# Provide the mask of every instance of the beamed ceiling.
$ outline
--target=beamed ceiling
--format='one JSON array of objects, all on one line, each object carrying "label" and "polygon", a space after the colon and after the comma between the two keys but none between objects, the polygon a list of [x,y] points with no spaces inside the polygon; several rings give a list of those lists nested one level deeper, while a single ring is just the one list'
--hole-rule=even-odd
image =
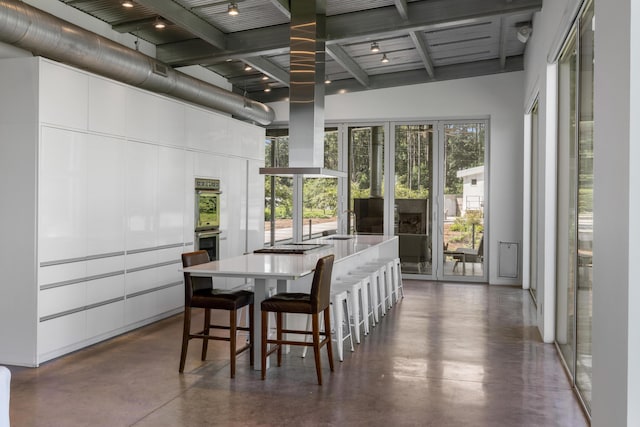
[{"label": "beamed ceiling", "polygon": [[[325,93],[330,94],[406,85],[522,70],[525,44],[517,38],[517,28],[531,21],[534,13],[542,8],[542,0],[326,0],[326,74],[332,83],[326,85]],[[132,34],[155,45],[158,59],[172,66],[201,65],[229,80],[233,85],[233,90],[258,101],[267,102],[287,99],[289,92],[289,0],[236,0],[240,14],[233,16],[227,14],[229,1],[191,0],[134,0],[134,8],[123,8],[121,0],[59,0],[64,3],[110,24],[115,31]],[[154,25],[157,20],[165,21],[166,27],[159,31]],[[380,51],[375,53],[370,50],[373,41],[379,45]],[[384,53],[389,60],[386,64],[381,62]],[[253,69],[244,71],[247,64]]]}]

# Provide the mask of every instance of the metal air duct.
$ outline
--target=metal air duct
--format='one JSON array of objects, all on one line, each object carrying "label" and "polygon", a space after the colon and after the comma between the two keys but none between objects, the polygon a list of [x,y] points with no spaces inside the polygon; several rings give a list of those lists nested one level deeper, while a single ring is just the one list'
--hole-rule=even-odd
[{"label": "metal air duct", "polygon": [[265,125],[271,124],[276,114],[269,106],[228,91],[179,72],[164,63],[35,8],[18,1],[0,0],[0,41],[14,45],[39,55],[135,86],[155,92],[165,94],[224,112]]}]

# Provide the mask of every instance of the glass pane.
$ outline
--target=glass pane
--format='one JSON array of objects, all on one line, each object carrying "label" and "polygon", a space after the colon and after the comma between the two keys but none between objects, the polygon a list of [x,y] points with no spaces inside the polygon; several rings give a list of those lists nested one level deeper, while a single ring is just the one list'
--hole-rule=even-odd
[{"label": "glass pane", "polygon": [[[336,233],[337,229],[337,204],[338,180],[331,178],[305,178],[303,189],[303,240],[307,240],[313,238]],[[325,130],[324,153],[324,164],[327,169],[338,170],[338,132],[337,128],[329,128]]]},{"label": "glass pane", "polygon": [[558,121],[557,206],[556,314],[556,340],[572,376],[574,376],[575,358],[575,310],[576,232],[576,189],[577,183],[576,158],[577,154],[576,139],[576,94],[577,58],[575,34],[573,34],[559,62]]},{"label": "glass pane", "polygon": [[363,234],[383,234],[384,162],[384,128],[380,126],[361,126],[359,127],[349,127],[348,131],[349,145],[349,174],[350,180],[349,197],[350,214],[348,220],[348,232]]},{"label": "glass pane", "polygon": [[530,286],[530,290],[534,300],[537,300],[537,274],[538,262],[537,258],[538,250],[538,174],[539,159],[538,152],[539,147],[538,128],[539,121],[538,112],[538,104],[537,100],[531,112],[531,159],[530,214],[530,270],[529,274]]},{"label": "glass pane", "polygon": [[432,274],[432,236],[431,229],[432,221],[433,157],[433,127],[429,125],[396,125],[395,130],[395,190],[394,223],[395,234],[399,236],[399,249],[403,273]]},{"label": "glass pane", "polygon": [[484,196],[485,170],[484,166],[485,148],[485,123],[450,123],[444,125],[444,196],[443,205],[444,209],[443,272],[445,276],[469,276],[484,277]]},{"label": "glass pane", "polygon": [[[293,180],[287,177],[265,176],[265,245],[272,245],[278,242],[289,241],[293,238],[292,220],[293,198]],[[281,167],[288,166],[288,129],[271,129],[266,131],[265,152],[265,167]]]},{"label": "glass pane", "polygon": [[591,335],[592,325],[592,284],[593,210],[593,110],[594,30],[593,25],[594,17],[593,4],[590,4],[584,12],[580,20],[580,73],[579,77],[580,85],[580,112],[578,158],[578,172],[577,205],[578,209],[577,256],[577,265],[576,350],[576,384],[588,408],[591,406],[592,378],[592,339]]}]

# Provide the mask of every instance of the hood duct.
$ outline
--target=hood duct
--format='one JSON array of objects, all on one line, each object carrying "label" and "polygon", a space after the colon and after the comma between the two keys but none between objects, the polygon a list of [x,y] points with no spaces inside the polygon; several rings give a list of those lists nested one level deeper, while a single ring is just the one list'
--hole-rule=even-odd
[{"label": "hood duct", "polygon": [[261,168],[259,173],[271,175],[302,175],[320,177],[332,177],[347,176],[343,172],[324,169],[324,101],[326,18],[326,0],[309,0],[305,1],[291,1],[290,46],[290,80],[289,153],[289,168]]},{"label": "hood duct", "polygon": [[141,88],[168,95],[231,114],[264,125],[270,124],[274,119],[276,113],[270,107],[179,72],[159,61],[35,8],[18,1],[0,0],[0,41],[8,43],[45,57]]}]

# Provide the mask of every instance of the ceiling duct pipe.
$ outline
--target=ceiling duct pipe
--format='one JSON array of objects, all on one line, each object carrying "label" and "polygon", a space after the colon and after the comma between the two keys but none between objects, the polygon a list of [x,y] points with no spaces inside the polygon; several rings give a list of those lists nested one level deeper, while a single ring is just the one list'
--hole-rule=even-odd
[{"label": "ceiling duct pipe", "polygon": [[132,49],[126,47],[19,1],[0,0],[0,41],[20,47],[33,53],[147,90],[165,94],[237,116],[266,126],[274,120],[275,112],[268,106],[202,81],[175,70],[168,65]]},{"label": "ceiling duct pipe", "polygon": [[333,177],[346,176],[345,173],[324,168],[324,126],[325,66],[326,12],[326,0],[309,0],[305,1],[291,1],[290,46],[290,74],[289,105],[290,109],[289,124],[289,168],[261,168],[259,173],[271,175],[302,175],[314,177]]}]

